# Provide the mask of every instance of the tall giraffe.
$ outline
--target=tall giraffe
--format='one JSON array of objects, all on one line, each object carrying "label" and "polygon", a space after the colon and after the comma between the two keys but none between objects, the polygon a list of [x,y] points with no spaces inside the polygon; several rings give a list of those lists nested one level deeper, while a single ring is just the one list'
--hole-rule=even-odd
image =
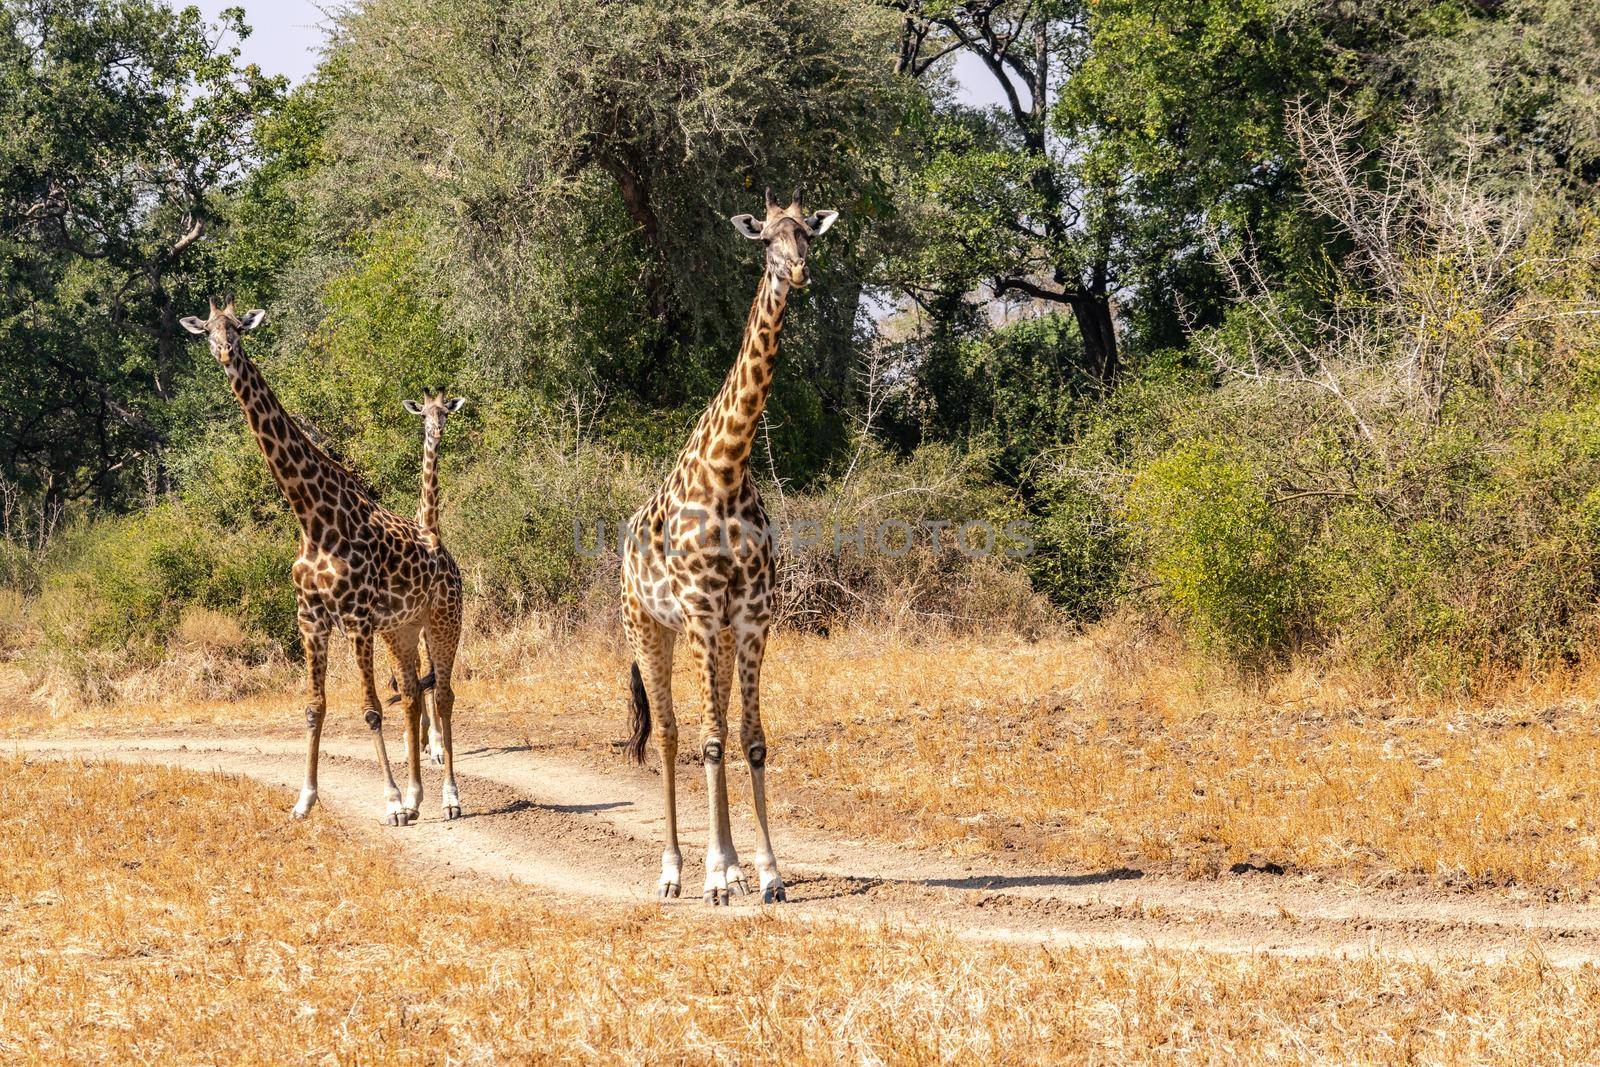
[{"label": "tall giraffe", "polygon": [[[420,401],[408,399],[402,402],[405,410],[423,419],[423,455],[419,503],[416,521],[429,545],[437,551],[443,551],[438,521],[438,455],[445,423],[449,415],[459,411],[466,401],[460,397],[448,398],[443,390],[425,393]],[[421,736],[427,741],[431,763],[447,765],[447,779],[453,781],[453,760],[446,762],[451,749],[444,736],[444,725],[435,714],[431,722],[425,705],[421,717]],[[436,676],[430,665],[430,671],[422,680],[422,687],[427,690],[435,684]],[[398,702],[402,697],[398,693],[389,699],[391,704]],[[433,650],[430,644],[429,652],[431,661]],[[399,689],[392,678],[390,684]]]},{"label": "tall giraffe", "polygon": [[[325,679],[328,639],[335,626],[351,638],[362,677],[365,713],[384,780],[387,823],[398,826],[416,822],[423,795],[419,738],[423,691],[418,675],[418,636],[425,633],[435,678],[435,707],[441,723],[449,769],[453,694],[451,678],[462,618],[461,580],[455,561],[415,521],[399,517],[378,504],[360,480],[316,445],[286,412],[242,347],[242,335],[259,327],[266,315],[260,308],[238,316],[231,300],[219,308],[213,299],[207,319],[189,315],[181,323],[190,333],[207,336],[212,354],[220,362],[272,474],[302,527],[300,552],[292,571],[306,661],[309,704],[306,710],[308,745],[304,784],[292,814],[303,819],[316,802],[319,747],[326,710]],[[406,737],[409,777],[404,799],[395,783],[385,749],[373,661],[374,636],[383,636],[399,667],[407,706]],[[453,775],[447,774],[442,800],[446,818],[460,815],[460,801]]]},{"label": "tall giraffe", "polygon": [[767,190],[764,223],[745,213],[730,220],[740,235],[766,243],[766,262],[735,363],[694,430],[663,487],[630,518],[624,544],[621,581],[625,632],[632,650],[630,755],[642,764],[653,711],[667,813],[659,895],[665,899],[681,893],[681,855],[678,839],[675,782],[677,731],[671,692],[672,655],[677,634],[683,634],[691,648],[704,719],[702,749],[710,812],[704,901],[719,906],[749,889],[732,842],[724,761],[730,684],[737,665],[742,701],[741,741],[750,771],[760,838],[756,860],[764,904],[787,899],[768,832],[764,775],[768,751],[760,717],[759,682],[775,587],[771,527],[748,468],[753,441],[769,392],[789,290],[809,284],[807,257],[811,241],[831,227],[838,213],[824,210],[807,216],[800,208],[798,189],[786,208]]}]

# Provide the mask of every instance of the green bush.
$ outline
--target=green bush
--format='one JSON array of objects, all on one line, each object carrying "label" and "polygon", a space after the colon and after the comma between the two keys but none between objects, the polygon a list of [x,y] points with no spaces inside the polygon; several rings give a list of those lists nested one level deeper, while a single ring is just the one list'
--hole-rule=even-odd
[{"label": "green bush", "polygon": [[1194,407],[1201,383],[1193,371],[1152,360],[1137,379],[1129,381],[1080,418],[1074,426],[1070,445],[1058,452],[1039,479],[1040,490],[1034,502],[1036,546],[1027,563],[1035,585],[1072,618],[1089,622],[1111,611],[1125,596],[1134,571],[1133,551],[1121,503],[1133,471],[1143,468],[1172,443],[1175,425]]},{"label": "green bush", "polygon": [[[442,523],[445,541],[463,568],[470,595],[506,613],[568,605],[593,585],[596,570],[615,563],[619,525],[654,491],[661,469],[596,442],[568,450],[547,437],[508,443],[446,472]],[[602,523],[606,544],[596,545],[597,531]]]},{"label": "green bush", "polygon": [[1375,665],[1404,668],[1415,682],[1427,688],[1462,688],[1477,671],[1492,665],[1518,664],[1527,667],[1576,658],[1592,640],[1600,552],[1600,407],[1589,404],[1533,415],[1493,451],[1481,448],[1482,428],[1460,428],[1440,434],[1420,455],[1410,494],[1396,501],[1346,503],[1333,511],[1313,554],[1320,619],[1360,660]]},{"label": "green bush", "polygon": [[1282,648],[1303,620],[1306,585],[1300,552],[1305,536],[1273,509],[1258,473],[1216,444],[1201,440],[1178,443],[1138,474],[1124,503],[1126,521],[1162,598],[1178,611],[1201,642],[1242,660],[1255,659]]},{"label": "green bush", "polygon": [[38,617],[46,648],[69,655],[90,652],[113,653],[127,667],[150,665],[160,660],[167,642],[189,607],[203,607],[231,615],[261,637],[288,650],[298,647],[293,596],[288,579],[296,544],[259,527],[219,528],[175,503],[165,503],[133,515],[105,519],[67,536],[53,559],[38,602]]}]

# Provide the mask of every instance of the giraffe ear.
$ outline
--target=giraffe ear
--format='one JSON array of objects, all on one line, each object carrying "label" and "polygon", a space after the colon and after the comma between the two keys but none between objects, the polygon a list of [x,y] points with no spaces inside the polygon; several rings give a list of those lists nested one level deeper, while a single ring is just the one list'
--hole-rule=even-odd
[{"label": "giraffe ear", "polygon": [[758,240],[763,238],[763,228],[750,213],[733,216],[730,220],[740,234],[749,239]]},{"label": "giraffe ear", "polygon": [[450,413],[454,413],[460,410],[466,402],[466,399],[462,397],[455,397],[446,402],[445,406],[445,410]]},{"label": "giraffe ear", "polygon": [[814,213],[807,218],[805,223],[813,237],[820,236],[830,228],[838,216],[838,211],[825,210]]},{"label": "giraffe ear", "polygon": [[416,400],[407,399],[402,401],[403,408],[411,414],[420,416],[424,413],[422,407]]},{"label": "giraffe ear", "polygon": [[180,323],[189,333],[197,335],[205,335],[207,332],[207,321],[197,316],[188,316],[180,319]]},{"label": "giraffe ear", "polygon": [[240,319],[240,332],[249,332],[254,330],[264,322],[266,315],[265,310],[257,308],[247,312]]}]

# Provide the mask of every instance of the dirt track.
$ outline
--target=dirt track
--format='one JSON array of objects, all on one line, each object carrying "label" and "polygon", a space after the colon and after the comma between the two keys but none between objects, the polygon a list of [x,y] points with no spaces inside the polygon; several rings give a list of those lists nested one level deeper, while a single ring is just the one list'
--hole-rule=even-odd
[{"label": "dirt track", "polygon": [[[1399,959],[1458,958],[1492,960],[1536,949],[1558,966],[1600,961],[1600,906],[1517,902],[1504,895],[1377,890],[1295,876],[1248,872],[1212,881],[1191,881],[1127,870],[1066,874],[984,861],[962,862],[872,842],[833,839],[778,824],[773,840],[790,887],[790,904],[767,910],[787,921],[885,921],[939,926],[974,938],[1094,946],[1143,946],[1307,955],[1376,953]],[[440,877],[519,880],[571,897],[612,905],[650,903],[659,869],[660,790],[653,772],[622,766],[601,770],[516,748],[466,748],[457,758],[465,816],[447,823],[438,812],[438,773],[429,768],[422,822],[407,828],[380,827],[381,789],[368,746],[349,740],[325,740],[321,780],[322,817],[341,817],[387,845],[420,870]],[[97,738],[11,742],[4,750],[34,757],[77,757],[153,763],[243,775],[284,789],[282,804],[286,819],[300,780],[303,746],[285,740]],[[711,920],[721,913],[699,902],[697,892],[705,822],[699,773],[679,774],[686,898],[666,905]],[[735,803],[735,842],[748,850],[754,836]],[[735,907],[759,908],[748,896]]]}]

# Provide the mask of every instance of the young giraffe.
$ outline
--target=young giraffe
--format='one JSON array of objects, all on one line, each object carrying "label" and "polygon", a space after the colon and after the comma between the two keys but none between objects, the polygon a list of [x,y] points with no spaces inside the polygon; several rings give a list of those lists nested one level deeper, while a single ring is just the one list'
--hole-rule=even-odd
[{"label": "young giraffe", "polygon": [[759,712],[759,678],[772,608],[775,578],[770,525],[748,468],[752,444],[771,384],[788,291],[807,285],[809,243],[832,226],[838,212],[802,213],[797,190],[786,208],[767,189],[765,223],[745,213],[730,220],[743,236],[766,243],[766,263],[735,363],[683,449],[666,484],[631,517],[624,543],[622,582],[624,628],[633,653],[630,755],[642,763],[654,708],[666,808],[665,842],[659,896],[678,897],[682,887],[675,790],[677,731],[671,692],[671,664],[676,634],[684,634],[693,654],[704,723],[702,746],[710,812],[704,900],[715,905],[728,904],[730,892],[749,892],[731,838],[724,757],[731,676],[737,665],[742,699],[741,741],[750,770],[760,839],[756,860],[764,904],[787,899],[768,833],[764,776],[767,749]]},{"label": "young giraffe", "polygon": [[[232,388],[274,478],[293,509],[302,529],[300,552],[292,571],[306,661],[310,705],[306,710],[308,749],[304,784],[293,814],[304,818],[316,802],[319,743],[326,711],[325,680],[328,637],[335,626],[351,638],[362,677],[367,722],[384,779],[387,822],[395,826],[416,822],[423,794],[418,730],[423,701],[418,672],[418,635],[426,634],[435,677],[435,704],[445,741],[447,776],[442,799],[447,819],[460,815],[460,800],[451,769],[452,672],[462,616],[461,580],[455,561],[417,522],[399,517],[378,504],[358,479],[316,445],[285,411],[242,347],[241,336],[261,325],[266,313],[258,309],[237,316],[231,299],[221,309],[212,301],[208,318],[186,317],[181,323],[190,333],[208,336],[211,351],[225,369]],[[375,634],[384,637],[400,669],[407,708],[408,789],[403,800],[394,780],[383,741],[381,707],[375,684],[373,657]]]},{"label": "young giraffe", "polygon": [[[434,550],[444,552],[438,522],[438,454],[444,426],[449,415],[458,411],[467,402],[461,397],[450,398],[441,390],[436,393],[425,392],[421,401],[409,400],[401,402],[406,411],[423,419],[424,434],[421,485],[417,521],[425,539]],[[431,763],[445,764],[448,747],[444,741],[444,729],[436,714],[431,722],[425,704],[421,717],[420,735],[427,741]],[[436,676],[430,664],[430,672],[420,680],[424,690],[433,688]],[[391,705],[402,700],[396,681],[391,677],[391,685],[397,693],[388,700]],[[453,781],[453,768],[447,768],[447,776]]]}]

